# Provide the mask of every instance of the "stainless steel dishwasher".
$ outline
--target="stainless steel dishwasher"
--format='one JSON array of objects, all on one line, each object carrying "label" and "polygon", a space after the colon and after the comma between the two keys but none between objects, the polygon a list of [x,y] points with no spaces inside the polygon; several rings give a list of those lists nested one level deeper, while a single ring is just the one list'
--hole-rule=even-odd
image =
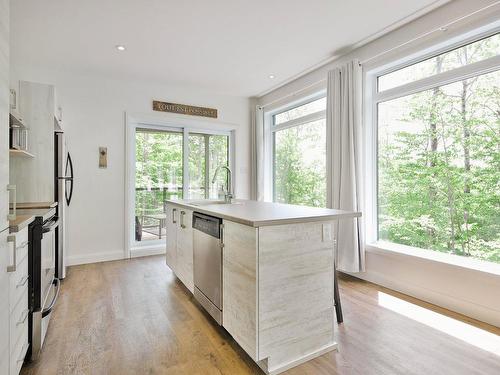
[{"label": "stainless steel dishwasher", "polygon": [[222,219],[196,212],[193,212],[193,245],[194,291],[194,295],[196,299],[213,318],[220,324],[222,324],[222,252],[223,248],[222,223]]}]

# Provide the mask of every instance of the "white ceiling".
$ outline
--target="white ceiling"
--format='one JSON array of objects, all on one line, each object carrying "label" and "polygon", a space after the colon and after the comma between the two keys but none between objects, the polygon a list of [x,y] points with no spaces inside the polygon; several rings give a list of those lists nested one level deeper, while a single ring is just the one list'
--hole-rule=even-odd
[{"label": "white ceiling", "polygon": [[[34,64],[72,72],[86,72],[173,84],[189,85],[231,95],[252,96],[263,92],[331,56],[340,49],[349,47],[386,29],[395,23],[442,1],[428,0],[227,0],[11,0],[11,52],[13,63]],[[119,52],[114,48],[118,43],[127,46],[126,52]],[[274,80],[269,79],[270,74],[276,75]]]}]

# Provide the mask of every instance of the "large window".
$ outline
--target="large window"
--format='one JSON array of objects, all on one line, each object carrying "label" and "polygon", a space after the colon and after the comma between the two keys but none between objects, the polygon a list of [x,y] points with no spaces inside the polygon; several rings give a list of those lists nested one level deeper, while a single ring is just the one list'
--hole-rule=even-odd
[{"label": "large window", "polygon": [[324,97],[272,115],[272,125],[271,129],[273,142],[273,198],[275,202],[322,207],[326,206],[326,122],[325,118],[326,98]]},{"label": "large window", "polygon": [[220,173],[216,178],[215,183],[212,183],[216,169],[220,166],[229,166],[229,137],[225,135],[220,135],[198,134],[194,133],[189,135],[189,175],[190,179],[189,190],[189,195],[191,199],[209,199],[220,198],[222,195],[222,190],[226,189],[227,181],[227,175],[225,171]]},{"label": "large window", "polygon": [[500,263],[500,36],[496,34],[396,71],[375,77],[378,87],[375,94],[375,114],[378,125],[378,236],[380,240]]}]

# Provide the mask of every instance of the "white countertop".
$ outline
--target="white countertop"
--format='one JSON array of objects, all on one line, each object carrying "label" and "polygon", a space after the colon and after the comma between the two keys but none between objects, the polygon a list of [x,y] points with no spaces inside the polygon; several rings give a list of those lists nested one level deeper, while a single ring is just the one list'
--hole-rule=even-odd
[{"label": "white countertop", "polygon": [[191,210],[214,216],[254,227],[295,223],[355,218],[361,216],[360,212],[338,210],[334,209],[320,208],[265,202],[246,200],[233,200],[233,204],[221,204],[216,201],[190,200],[168,200],[165,202],[187,208]]}]

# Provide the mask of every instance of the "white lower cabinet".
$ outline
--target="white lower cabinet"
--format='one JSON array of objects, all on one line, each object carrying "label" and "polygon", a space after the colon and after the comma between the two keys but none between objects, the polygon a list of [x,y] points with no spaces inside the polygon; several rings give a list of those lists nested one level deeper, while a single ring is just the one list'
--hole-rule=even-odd
[{"label": "white lower cabinet", "polygon": [[2,301],[0,304],[0,374],[9,374],[10,358],[9,334],[10,314],[10,307],[8,303],[4,303],[4,301],[9,301],[9,279],[8,268],[10,264],[9,256],[12,252],[12,244],[7,242],[8,233],[8,229],[0,232],[0,301]]},{"label": "white lower cabinet", "polygon": [[177,256],[177,228],[178,226],[177,221],[178,209],[168,204],[166,206],[166,262],[169,267],[174,273],[176,272]]},{"label": "white lower cabinet", "polygon": [[28,230],[27,227],[20,231],[9,235],[8,239],[15,248],[11,248],[11,255],[9,271],[9,341],[10,375],[15,375],[19,374],[21,368],[28,348],[28,319],[29,315],[28,302]]},{"label": "white lower cabinet", "polygon": [[170,204],[166,204],[167,219],[166,252],[166,260],[167,264],[176,275],[191,292],[194,293],[193,262],[193,240],[192,217],[193,211]]}]

